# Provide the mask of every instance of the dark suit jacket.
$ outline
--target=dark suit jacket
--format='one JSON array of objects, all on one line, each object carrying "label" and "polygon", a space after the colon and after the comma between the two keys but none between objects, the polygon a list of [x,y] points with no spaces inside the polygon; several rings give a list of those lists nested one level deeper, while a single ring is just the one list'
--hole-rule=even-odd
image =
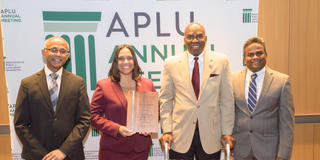
[{"label": "dark suit jacket", "polygon": [[[146,137],[138,134],[128,137],[122,137],[118,132],[120,125],[126,126],[127,110],[127,101],[125,96],[118,82],[114,82],[109,78],[98,81],[97,86],[92,98],[91,105],[92,121],[92,125],[102,132],[100,142],[100,146],[99,159],[104,159],[103,154],[103,150],[126,153],[134,151],[139,152],[143,151],[150,147],[151,143],[151,139],[150,136]],[[143,91],[154,92],[156,91],[151,80],[141,77],[141,79],[137,81],[136,86],[136,91]]]},{"label": "dark suit jacket", "polygon": [[90,124],[90,111],[88,98],[86,88],[83,79],[63,69],[61,80],[61,85],[56,109],[55,113],[51,102],[47,85],[46,76],[44,70],[41,71],[33,75],[22,80],[18,94],[14,118],[15,131],[23,145],[22,158],[35,160],[39,160],[52,150],[59,149],[67,155],[67,159],[79,160],[84,159],[84,155],[82,141],[86,135]]},{"label": "dark suit jacket", "polygon": [[245,84],[246,69],[233,73],[233,86],[235,102],[235,124],[233,132],[233,135],[237,140],[234,151],[236,157],[247,157],[251,149],[258,160],[273,160],[277,157],[288,159],[290,159],[292,150],[294,126],[294,109],[289,76],[273,70],[267,67],[266,68],[265,75],[260,96],[257,102],[255,111],[251,113],[248,108],[247,102],[244,95],[245,90],[244,86]]}]

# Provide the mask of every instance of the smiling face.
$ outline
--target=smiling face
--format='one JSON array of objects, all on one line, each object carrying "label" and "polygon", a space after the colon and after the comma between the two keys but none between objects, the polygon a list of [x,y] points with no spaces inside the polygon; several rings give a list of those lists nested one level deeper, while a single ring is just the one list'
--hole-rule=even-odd
[{"label": "smiling face", "polygon": [[132,74],[132,71],[134,67],[134,62],[133,57],[131,51],[127,48],[126,47],[121,49],[118,55],[118,68],[120,72],[120,75],[127,75]]},{"label": "smiling face", "polygon": [[204,30],[203,26],[197,23],[191,23],[186,27],[184,35],[184,42],[186,46],[188,51],[193,55],[196,56],[200,55],[203,51],[205,47],[207,41],[207,37]]},{"label": "smiling face", "polygon": [[267,56],[264,49],[263,45],[262,45],[258,43],[253,43],[249,45],[245,48],[245,50],[244,61],[248,69],[249,69],[253,72],[257,72],[261,70],[266,64],[266,60]]},{"label": "smiling face", "polygon": [[[47,67],[53,72],[55,72],[59,70],[65,63],[69,57],[70,55],[69,51],[68,53],[69,47],[68,43],[62,38],[60,37],[52,37],[45,41],[44,49],[42,49],[42,55],[46,60]],[[68,52],[63,52],[66,51]]]}]

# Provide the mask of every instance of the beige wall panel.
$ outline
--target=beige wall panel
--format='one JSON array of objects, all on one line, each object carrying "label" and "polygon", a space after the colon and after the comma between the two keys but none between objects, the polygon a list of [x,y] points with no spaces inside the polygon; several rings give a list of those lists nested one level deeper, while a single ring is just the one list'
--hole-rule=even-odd
[{"label": "beige wall panel", "polygon": [[0,135],[0,143],[1,141],[0,150],[0,159],[3,160],[11,160],[11,148],[10,139],[10,135]]},{"label": "beige wall panel", "polygon": [[313,158],[313,143],[314,139],[313,138],[314,124],[296,124],[295,127],[294,141],[292,157],[291,159],[294,160],[316,160],[314,159]]},{"label": "beige wall panel", "polygon": [[0,59],[0,96],[0,124],[9,124],[9,117],[8,108],[7,95],[7,91],[5,79],[4,69],[4,65],[3,48],[2,37],[2,33],[1,22],[0,24]]},{"label": "beige wall panel", "polygon": [[320,114],[320,87],[319,83],[320,73],[320,62],[319,64],[320,56],[319,52],[320,48],[320,36],[319,32],[320,24],[320,2],[317,0],[309,0],[305,1],[297,0],[290,0],[290,38],[289,47],[290,45],[289,54],[290,52],[289,61],[289,72],[291,76],[295,101],[296,110],[296,114]]},{"label": "beige wall panel", "polygon": [[[0,70],[0,116],[0,125],[4,126],[9,125],[9,115],[8,110],[7,91],[6,84],[5,80],[4,67],[3,48],[2,37],[2,31],[1,22],[0,24]],[[10,135],[8,131],[8,134],[0,134],[0,160],[10,160],[11,158],[11,148]],[[0,131],[3,133],[6,133],[2,131]],[[2,127],[1,127],[2,129],[4,128]]]},{"label": "beige wall panel", "polygon": [[314,127],[314,160],[320,160],[320,124],[315,124]]},{"label": "beige wall panel", "polygon": [[[309,114],[319,114],[320,116],[320,87],[319,83],[320,77],[320,33],[320,1],[318,0],[311,0],[308,4],[307,11],[307,16],[306,18],[308,22],[306,26],[307,26],[306,33],[307,42],[308,42],[306,47],[307,63],[306,69],[308,74],[307,75],[306,83],[307,93],[307,103],[308,109],[306,112]],[[300,1],[297,2],[301,3]]]},{"label": "beige wall panel", "polygon": [[259,5],[258,32],[258,36],[265,38],[268,55],[267,63],[270,67],[274,69],[287,74],[288,72],[288,63],[289,27],[289,0],[260,0]]}]

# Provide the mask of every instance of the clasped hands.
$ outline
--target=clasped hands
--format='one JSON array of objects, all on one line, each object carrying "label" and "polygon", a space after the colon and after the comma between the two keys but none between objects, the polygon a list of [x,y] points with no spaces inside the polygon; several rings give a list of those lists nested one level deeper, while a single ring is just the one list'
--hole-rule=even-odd
[{"label": "clasped hands", "polygon": [[119,130],[119,134],[124,137],[126,137],[131,136],[137,133],[142,135],[144,136],[148,136],[151,134],[148,132],[134,132],[130,130],[126,127],[124,126],[120,126]]}]

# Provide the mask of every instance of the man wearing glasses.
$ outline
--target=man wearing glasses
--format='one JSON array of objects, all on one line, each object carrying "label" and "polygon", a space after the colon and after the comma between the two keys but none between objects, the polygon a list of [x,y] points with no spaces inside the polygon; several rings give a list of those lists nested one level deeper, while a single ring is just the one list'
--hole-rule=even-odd
[{"label": "man wearing glasses", "polygon": [[213,53],[205,49],[207,38],[204,27],[198,23],[191,23],[186,27],[184,35],[184,43],[188,51],[169,58],[165,61],[161,82],[160,99],[160,119],[163,132],[163,136],[159,139],[162,145],[167,142],[170,148],[169,153],[170,159],[175,159],[194,160],[194,156],[197,160],[220,159],[220,152],[221,146],[220,142],[227,143],[232,147],[234,139],[231,137],[234,121],[234,101],[232,92],[231,77],[229,62],[226,56],[218,53]]},{"label": "man wearing glasses", "polygon": [[49,159],[60,160],[66,159],[71,160],[79,160],[84,159],[84,154],[82,142],[87,133],[90,123],[90,113],[89,102],[84,80],[81,78],[63,69],[62,67],[70,56],[69,47],[68,43],[62,37],[53,37],[46,40],[42,52],[43,59],[46,59],[46,64],[42,70],[22,80],[20,86],[16,103],[16,107],[14,117],[14,124],[16,133],[22,143],[23,147],[21,158],[28,160],[51,160]]}]

